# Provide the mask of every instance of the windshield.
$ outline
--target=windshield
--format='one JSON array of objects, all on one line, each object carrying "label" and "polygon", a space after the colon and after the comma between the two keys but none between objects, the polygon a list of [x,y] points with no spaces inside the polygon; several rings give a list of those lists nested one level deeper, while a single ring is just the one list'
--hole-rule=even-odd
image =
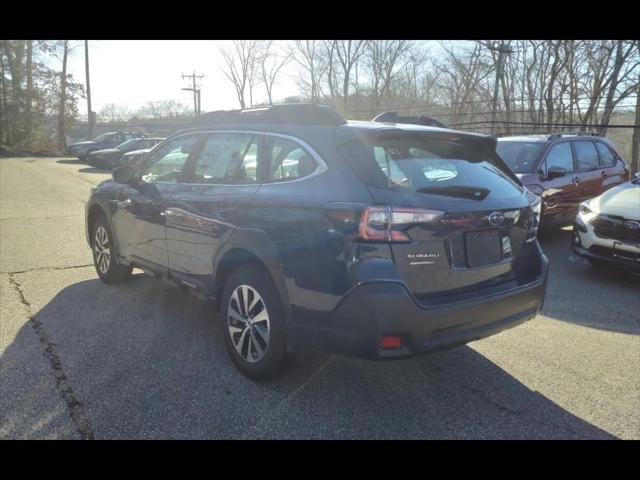
[{"label": "windshield", "polygon": [[131,139],[124,142],[115,147],[117,149],[125,151],[131,150],[137,146],[139,142],[140,139],[134,138],[136,139]]},{"label": "windshield", "polygon": [[532,173],[534,169],[537,160],[546,143],[538,142],[506,141],[498,141],[497,148],[497,152],[515,173]]},{"label": "windshield", "polygon": [[98,136],[94,139],[95,142],[99,142],[103,141],[107,139],[113,135],[113,133],[105,133]]},{"label": "windshield", "polygon": [[407,189],[420,193],[471,199],[475,200],[509,198],[522,194],[520,186],[492,162],[490,151],[484,152],[468,141],[438,139],[421,136],[401,134],[389,137],[372,136],[363,141],[354,140],[340,145],[340,149],[366,183],[372,186],[400,190]]}]

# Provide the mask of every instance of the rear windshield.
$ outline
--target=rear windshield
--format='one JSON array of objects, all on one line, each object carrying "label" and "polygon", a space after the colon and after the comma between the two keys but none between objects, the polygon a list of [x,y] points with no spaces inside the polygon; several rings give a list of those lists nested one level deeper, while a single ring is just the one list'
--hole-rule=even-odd
[{"label": "rear windshield", "polygon": [[492,162],[491,153],[475,144],[457,139],[453,140],[429,138],[425,135],[407,134],[396,134],[392,135],[367,135],[355,137],[349,140],[338,141],[338,147],[360,177],[370,186],[401,190],[409,190],[421,193],[481,200],[488,199],[511,198],[522,193],[520,186]]},{"label": "rear windshield", "polygon": [[543,142],[502,141],[499,141],[496,149],[501,158],[504,160],[515,173],[532,173],[536,163],[545,145]]}]

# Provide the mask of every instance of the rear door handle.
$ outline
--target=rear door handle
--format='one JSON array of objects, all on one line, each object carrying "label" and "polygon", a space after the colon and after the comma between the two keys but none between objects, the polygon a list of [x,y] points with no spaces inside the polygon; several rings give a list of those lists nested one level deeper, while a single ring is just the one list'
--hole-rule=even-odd
[{"label": "rear door handle", "polygon": [[578,176],[574,176],[572,179],[573,183],[576,185],[580,184]]},{"label": "rear door handle", "polygon": [[606,171],[604,169],[602,172],[601,170],[601,174],[604,178],[605,177],[608,175]]}]

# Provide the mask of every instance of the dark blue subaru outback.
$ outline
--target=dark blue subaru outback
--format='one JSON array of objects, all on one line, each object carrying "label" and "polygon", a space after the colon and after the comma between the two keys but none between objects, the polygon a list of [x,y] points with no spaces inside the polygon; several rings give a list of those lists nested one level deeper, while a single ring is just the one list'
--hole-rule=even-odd
[{"label": "dark blue subaru outback", "polygon": [[496,140],[492,137],[412,124],[347,121],[328,107],[312,105],[282,105],[260,110],[209,113],[199,117],[199,125],[171,136],[135,167],[123,166],[93,191],[86,210],[87,235],[99,277],[106,283],[126,282],[134,267],[199,292],[221,312],[226,345],[235,365],[251,378],[264,379],[276,374],[287,352],[311,348],[374,359],[399,358],[455,346],[499,332],[534,317],[544,303],[548,263],[536,239],[537,217],[532,204],[535,200],[496,153]]}]

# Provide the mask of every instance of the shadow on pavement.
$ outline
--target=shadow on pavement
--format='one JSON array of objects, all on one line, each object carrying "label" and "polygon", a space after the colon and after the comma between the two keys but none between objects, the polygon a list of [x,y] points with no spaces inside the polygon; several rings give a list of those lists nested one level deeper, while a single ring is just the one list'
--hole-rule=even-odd
[{"label": "shadow on pavement", "polygon": [[77,172],[84,173],[101,173],[99,174],[111,173],[112,170],[101,169],[96,167],[85,167],[87,168],[82,168]]},{"label": "shadow on pavement", "polygon": [[[130,283],[108,287],[96,279],[80,282],[63,289],[35,316],[52,343],[69,386],[89,420],[95,438],[553,438],[613,438],[610,434],[571,414],[547,398],[530,389],[468,346],[430,356],[392,362],[373,362],[312,352],[290,358],[282,378],[268,383],[251,382],[235,370],[227,356],[218,322],[201,300],[148,277],[136,274]],[[4,392],[0,399],[4,437],[40,437],[51,430],[58,417],[51,412],[25,417],[24,411],[37,411],[43,400],[37,383],[29,379],[31,363],[42,362],[43,345],[34,346],[34,329],[27,323],[0,359],[5,385],[21,387]]]},{"label": "shadow on pavement", "polygon": [[91,166],[85,161],[81,161],[77,159],[65,159],[61,160],[57,160],[56,163],[64,164],[79,165],[85,165],[85,167],[78,170],[79,173],[99,173],[103,174],[112,172],[109,170],[103,169]]},{"label": "shadow on pavement", "polygon": [[543,314],[552,318],[590,327],[629,334],[640,335],[640,322],[634,312],[640,311],[640,277],[614,268],[595,268],[586,260],[574,254],[570,247],[571,237],[571,229],[541,230],[539,237],[540,245],[550,261],[549,281]]},{"label": "shadow on pavement", "polygon": [[77,159],[64,159],[56,160],[56,163],[64,164],[79,165],[85,165],[88,163],[79,160],[79,159],[75,158]]}]

